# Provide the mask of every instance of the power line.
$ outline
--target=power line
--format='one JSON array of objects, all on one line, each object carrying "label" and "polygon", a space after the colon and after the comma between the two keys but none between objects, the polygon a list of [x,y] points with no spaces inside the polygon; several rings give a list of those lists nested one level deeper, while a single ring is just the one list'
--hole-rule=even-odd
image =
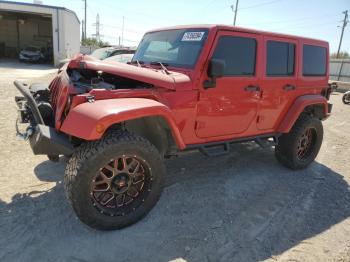
[{"label": "power line", "polygon": [[263,25],[278,24],[282,23],[295,24],[295,22],[303,21],[308,20],[313,20],[317,18],[322,17],[323,19],[321,20],[324,20],[324,17],[328,17],[326,19],[332,18],[339,15],[340,14],[330,13],[325,13],[325,14],[309,17],[305,17],[294,19],[290,19],[278,20],[266,22],[262,21],[262,22],[257,21],[257,22],[249,24],[244,24],[244,26],[251,25]]},{"label": "power line", "polygon": [[[315,30],[316,25],[317,26],[332,25],[334,26],[334,23],[336,23],[336,21],[332,21],[332,22],[321,23],[311,24],[300,24],[293,26],[291,31],[295,31],[295,29],[299,30],[299,28],[303,28],[303,30]],[[289,28],[285,27],[281,27],[272,29],[273,30],[284,30]],[[304,28],[307,27],[309,28]]]},{"label": "power line", "polygon": [[201,10],[205,9],[211,5],[218,0],[213,0],[211,1],[210,1],[199,9]]},{"label": "power line", "polygon": [[[126,42],[129,42],[137,44],[141,41],[139,40],[134,40],[126,38],[124,38],[125,43]],[[116,40],[118,39],[114,36],[110,35],[105,35],[104,38]]]},{"label": "power line", "polygon": [[[135,33],[139,34],[140,33],[145,33],[143,32],[147,31],[146,29],[145,31],[130,29],[128,27],[127,31],[128,33],[132,32],[130,33]],[[104,24],[104,27],[108,27],[116,29],[122,30],[122,26],[117,26],[108,24]]]},{"label": "power line", "polygon": [[254,5],[249,6],[240,8],[237,10],[242,10],[254,8],[266,5],[272,4],[276,2],[283,1],[281,0],[273,0],[271,1],[265,2]]}]

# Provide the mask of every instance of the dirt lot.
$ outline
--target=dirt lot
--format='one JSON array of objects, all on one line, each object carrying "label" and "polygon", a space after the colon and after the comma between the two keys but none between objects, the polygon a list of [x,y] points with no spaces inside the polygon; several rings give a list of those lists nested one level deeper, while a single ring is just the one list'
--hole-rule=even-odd
[{"label": "dirt lot", "polygon": [[30,82],[39,80],[49,82],[55,70],[43,66],[23,65],[3,61],[0,65],[0,253],[0,261],[192,261],[350,261],[350,194],[349,190],[350,174],[350,133],[350,107],[341,104],[341,94],[335,92],[331,99],[334,104],[334,115],[325,122],[325,139],[317,161],[306,170],[293,172],[278,164],[271,149],[262,149],[252,142],[234,146],[232,153],[224,157],[208,158],[193,152],[167,162],[168,174],[165,190],[158,204],[144,220],[128,228],[112,232],[101,232],[90,229],[77,220],[65,197],[62,183],[65,159],[57,163],[48,162],[45,156],[33,156],[29,146],[15,137],[14,125],[16,112],[13,96],[17,94],[12,84],[13,80],[19,78]]}]

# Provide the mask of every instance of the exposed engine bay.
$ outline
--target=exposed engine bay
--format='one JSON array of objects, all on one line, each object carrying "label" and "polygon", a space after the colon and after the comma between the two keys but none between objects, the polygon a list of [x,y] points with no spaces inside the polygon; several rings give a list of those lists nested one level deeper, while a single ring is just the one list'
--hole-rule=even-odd
[{"label": "exposed engine bay", "polygon": [[88,92],[93,89],[104,89],[108,90],[125,89],[141,89],[150,88],[154,85],[135,80],[104,72],[87,69],[67,69],[67,73],[74,85],[74,87],[78,89],[78,93],[84,93]]},{"label": "exposed engine bay", "polygon": [[[54,115],[52,107],[50,101],[50,91],[47,85],[38,83],[39,84],[33,84],[28,88],[33,97],[34,98],[43,120],[46,125],[50,126],[54,126],[54,119],[53,115]],[[29,108],[26,101],[23,97],[16,97],[16,102],[21,105],[22,111],[21,109],[20,123],[31,123],[35,122],[33,117],[32,112]]]}]

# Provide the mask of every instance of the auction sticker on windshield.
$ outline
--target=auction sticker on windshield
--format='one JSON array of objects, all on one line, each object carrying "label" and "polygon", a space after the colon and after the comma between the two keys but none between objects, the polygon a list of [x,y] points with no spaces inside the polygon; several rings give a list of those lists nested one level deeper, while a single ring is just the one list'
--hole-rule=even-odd
[{"label": "auction sticker on windshield", "polygon": [[181,41],[201,41],[205,32],[188,32],[184,33],[183,37]]}]

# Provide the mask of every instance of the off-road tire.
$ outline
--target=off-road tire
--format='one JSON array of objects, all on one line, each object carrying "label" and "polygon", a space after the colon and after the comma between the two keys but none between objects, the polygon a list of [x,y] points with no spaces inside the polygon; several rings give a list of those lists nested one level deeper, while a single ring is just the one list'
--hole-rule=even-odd
[{"label": "off-road tire", "polygon": [[350,105],[350,95],[348,92],[346,93],[342,96],[342,101],[343,103],[348,105],[349,103]]},{"label": "off-road tire", "polygon": [[[106,134],[100,141],[88,142],[80,146],[73,154],[69,160],[66,167],[64,181],[66,194],[78,218],[84,223],[93,228],[101,230],[110,230],[119,229],[130,225],[138,221],[146,215],[154,206],[157,202],[161,194],[163,187],[163,183],[166,171],[165,166],[157,149],[148,140],[125,131],[117,131],[115,130]],[[135,155],[144,162],[148,164],[151,176],[151,188],[148,193],[147,198],[141,200],[144,202],[138,206],[133,212],[126,214],[113,216],[107,215],[98,210],[92,201],[91,192],[92,181],[103,165],[111,158],[121,154],[129,154]]]},{"label": "off-road tire", "polygon": [[[323,137],[323,129],[322,122],[317,118],[305,113],[302,113],[292,128],[289,133],[284,134],[279,137],[278,143],[275,148],[275,155],[278,161],[285,166],[289,168],[294,170],[306,168],[310,163],[314,161],[320,149],[322,143]],[[315,137],[309,152],[305,158],[300,159],[298,156],[298,144],[301,138],[301,137],[307,129],[311,129]]]}]

